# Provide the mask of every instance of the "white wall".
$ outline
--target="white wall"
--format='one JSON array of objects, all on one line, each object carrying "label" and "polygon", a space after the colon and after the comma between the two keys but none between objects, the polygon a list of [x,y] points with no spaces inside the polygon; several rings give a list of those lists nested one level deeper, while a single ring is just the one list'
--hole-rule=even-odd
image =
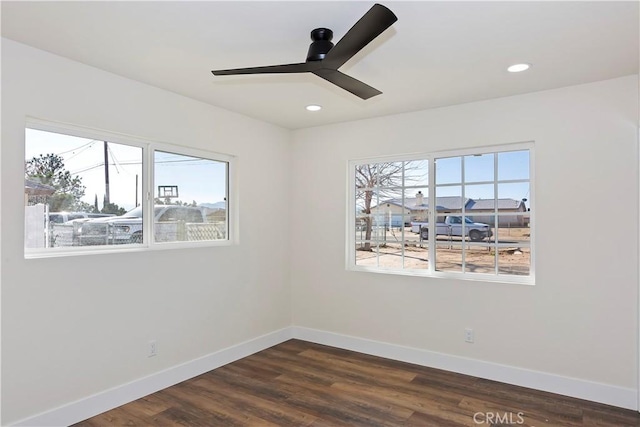
[{"label": "white wall", "polygon": [[[68,403],[287,326],[291,324],[290,293],[288,275],[288,235],[290,188],[290,135],[288,131],[149,86],[126,79],[3,39],[2,44],[2,260],[2,425]],[[240,245],[229,247],[25,260],[23,256],[23,198],[24,128],[26,115],[239,156]],[[159,356],[147,358],[147,341],[157,339]]]},{"label": "white wall", "polygon": [[[1,243],[2,317],[2,425],[8,424],[291,325],[315,329],[636,390],[637,373],[638,257],[637,76],[503,99],[291,132],[2,39]],[[241,244],[231,247],[23,260],[23,191],[24,125],[26,115],[235,155],[239,158]],[[525,286],[350,272],[345,270],[346,167],[348,159],[488,145],[535,140],[537,285]],[[158,339],[159,356],[146,358],[147,341]],[[476,344],[463,343],[463,328],[475,328]],[[598,222],[613,215],[619,220],[614,224]]]},{"label": "white wall", "polygon": [[[638,78],[632,76],[590,84],[457,106],[295,131],[293,150],[293,200],[291,257],[294,325],[536,371],[620,387],[633,393],[637,388],[638,310]],[[345,271],[345,229],[347,160],[365,157],[442,150],[525,141],[535,140],[536,232],[536,286],[528,286]],[[468,344],[463,341],[464,328],[475,329],[475,344]]]}]

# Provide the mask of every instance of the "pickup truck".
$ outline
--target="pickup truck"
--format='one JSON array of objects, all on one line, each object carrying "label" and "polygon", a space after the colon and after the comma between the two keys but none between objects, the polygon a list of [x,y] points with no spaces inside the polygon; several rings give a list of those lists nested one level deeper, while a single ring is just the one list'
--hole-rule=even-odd
[{"label": "pickup truck", "polygon": [[[121,216],[93,219],[79,224],[78,233],[79,245],[93,245],[143,243],[142,227],[142,207],[137,207]],[[159,242],[166,241],[175,241],[177,237],[177,222],[196,223],[207,223],[206,208],[174,205],[154,205],[155,234],[155,241]]]},{"label": "pickup truck", "polygon": [[[462,222],[463,220],[461,216],[446,216],[444,222],[436,222],[436,235],[458,236],[462,236]],[[465,236],[468,236],[471,241],[480,241],[493,235],[490,226],[486,224],[473,222],[471,219],[465,217]],[[428,226],[428,222],[415,221],[411,223],[411,231],[415,233],[420,233],[422,239],[427,241],[429,231]]]}]

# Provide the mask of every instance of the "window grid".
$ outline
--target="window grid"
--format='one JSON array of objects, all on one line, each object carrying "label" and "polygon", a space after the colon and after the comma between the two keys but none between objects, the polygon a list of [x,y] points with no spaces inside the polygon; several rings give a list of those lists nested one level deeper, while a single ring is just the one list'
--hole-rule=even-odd
[{"label": "window grid", "polygon": [[[230,222],[230,211],[234,213],[235,199],[230,197],[230,189],[233,184],[233,156],[213,153],[125,136],[64,124],[60,124],[34,119],[28,119],[25,129],[49,134],[58,138],[79,138],[105,144],[105,154],[107,143],[110,147],[116,145],[139,148],[142,155],[138,164],[142,171],[136,173],[136,188],[139,184],[139,196],[135,198],[144,213],[138,223],[145,235],[144,244],[130,238],[126,245],[115,245],[115,232],[132,232],[132,224],[107,226],[107,230],[111,229],[112,243],[103,243],[84,245],[80,244],[80,228],[73,228],[73,243],[61,243],[59,238],[54,241],[55,245],[47,245],[50,233],[45,219],[45,239],[42,247],[28,245],[25,239],[24,258],[35,258],[91,254],[128,251],[151,250],[181,247],[195,247],[229,245],[235,240],[236,232],[235,221]],[[220,188],[224,194],[225,206],[222,212],[216,216],[211,215],[211,210],[200,208],[203,223],[207,223],[212,218],[219,219],[222,227],[220,233],[213,235],[207,224],[197,224],[192,213],[184,212],[170,226],[182,232],[179,236],[190,236],[187,238],[171,240],[156,245],[154,238],[157,223],[153,221],[155,188],[154,166],[156,161],[153,154],[157,152],[164,152],[220,165],[224,170]],[[110,164],[114,164],[114,172],[120,174],[122,166],[132,163],[118,159],[110,152]],[[25,231],[38,218],[34,217],[28,225],[25,217]],[[201,200],[203,204],[217,200]],[[30,141],[25,139],[26,145]],[[68,152],[62,150],[60,154]]]},{"label": "window grid", "polygon": [[[406,261],[408,254],[411,233],[403,226],[399,230],[401,246],[399,253],[402,259],[401,268],[381,264],[381,246],[388,244],[388,239],[377,238],[376,268],[358,265],[358,253],[353,253],[355,247],[350,245],[348,268],[358,270],[427,275],[437,277],[460,277],[470,279],[524,283],[533,283],[534,274],[531,207],[533,198],[532,155],[533,144],[528,143],[475,151],[429,154],[405,160],[402,170],[402,185],[387,188],[400,193],[402,212],[399,218],[402,223],[407,222],[407,198],[411,190],[426,190],[424,197],[427,204],[428,240],[424,242],[428,252],[427,268],[417,269],[408,267]],[[450,187],[450,194],[455,194],[455,187],[459,187],[460,207],[458,214],[448,210],[449,215],[459,215],[462,219],[456,241],[450,233],[449,242],[439,238],[436,230],[438,218],[447,214],[434,208],[439,192]],[[527,159],[528,178],[500,176],[500,154],[522,152]],[[493,180],[481,179],[467,181],[467,156],[483,156],[491,154]],[[491,186],[493,193],[489,200],[493,200],[493,210],[479,212],[468,209],[469,200],[475,200],[470,192],[472,185],[474,192],[482,191],[480,185]],[[406,178],[406,164],[412,161],[424,161],[427,165],[428,183],[421,185],[408,184]],[[469,234],[474,232],[464,220],[469,219],[477,223],[473,216],[490,217],[489,229],[492,236],[478,242],[470,240]],[[460,254],[455,273],[438,269],[438,254],[444,247],[457,248]],[[439,183],[437,160],[454,158],[460,169],[460,178]],[[505,196],[502,184],[522,184],[527,191],[528,198],[519,199]],[[499,200],[511,198],[526,208],[522,211],[501,211]],[[506,258],[507,253],[521,255],[527,267],[518,267]],[[488,255],[482,260],[476,259],[472,265],[470,257],[486,248]],[[528,230],[520,236],[505,238],[503,234],[511,236],[511,230],[524,227]],[[376,207],[387,202],[382,192],[376,192]],[[351,170],[359,166],[367,165],[367,162],[350,162]],[[395,158],[388,162],[398,162]]]}]

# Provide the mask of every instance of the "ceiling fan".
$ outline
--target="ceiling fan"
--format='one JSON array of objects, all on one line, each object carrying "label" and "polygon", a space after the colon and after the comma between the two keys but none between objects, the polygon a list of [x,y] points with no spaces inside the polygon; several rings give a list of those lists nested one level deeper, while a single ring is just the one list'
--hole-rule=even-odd
[{"label": "ceiling fan", "polygon": [[357,53],[394,23],[398,19],[388,8],[376,3],[342,38],[335,46],[331,41],[334,33],[328,28],[316,28],[311,33],[312,42],[308,51],[306,62],[290,64],[222,70],[213,70],[212,73],[217,76],[247,74],[294,73],[310,72],[340,87],[365,100],[382,93],[376,89],[337,70]]}]

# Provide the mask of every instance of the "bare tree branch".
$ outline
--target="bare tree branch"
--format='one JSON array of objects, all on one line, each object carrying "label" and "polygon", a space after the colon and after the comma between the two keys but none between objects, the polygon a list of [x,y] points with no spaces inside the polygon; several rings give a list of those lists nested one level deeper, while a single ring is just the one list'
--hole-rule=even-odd
[{"label": "bare tree branch", "polygon": [[[376,200],[380,203],[385,199],[401,196],[403,188],[417,182],[422,176],[426,176],[427,171],[425,166],[421,165],[422,161],[418,162],[407,161],[409,162],[388,162],[359,165],[355,167],[356,206],[361,202],[362,207],[360,213],[366,215],[362,218],[365,228],[365,244],[363,250],[371,250],[371,239],[373,220],[370,215],[373,201]],[[420,172],[424,169],[424,174],[414,172]]]}]

